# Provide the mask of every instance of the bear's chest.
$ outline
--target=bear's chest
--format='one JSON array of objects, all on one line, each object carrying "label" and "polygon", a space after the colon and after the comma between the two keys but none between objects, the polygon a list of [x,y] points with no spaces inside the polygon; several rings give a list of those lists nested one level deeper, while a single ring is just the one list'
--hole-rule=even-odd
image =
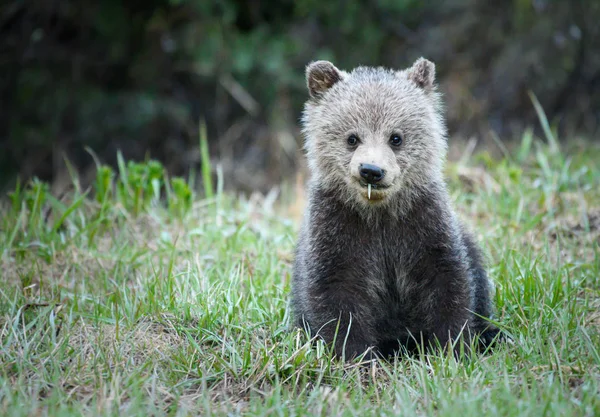
[{"label": "bear's chest", "polygon": [[422,262],[422,244],[412,236],[400,233],[401,229],[394,233],[390,231],[383,232],[372,240],[373,244],[369,248],[365,258],[370,260],[366,271],[370,281],[378,288],[378,295],[382,303],[395,305],[409,302],[410,298],[414,296],[419,286],[419,267]]}]

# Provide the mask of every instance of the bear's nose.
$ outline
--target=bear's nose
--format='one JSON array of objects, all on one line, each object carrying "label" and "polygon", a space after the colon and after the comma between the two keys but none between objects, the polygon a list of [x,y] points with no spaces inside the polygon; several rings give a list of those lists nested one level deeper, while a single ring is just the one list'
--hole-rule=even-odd
[{"label": "bear's nose", "polygon": [[385,171],[379,167],[375,165],[369,164],[360,164],[360,176],[364,179],[369,183],[374,184],[380,181],[385,175]]}]

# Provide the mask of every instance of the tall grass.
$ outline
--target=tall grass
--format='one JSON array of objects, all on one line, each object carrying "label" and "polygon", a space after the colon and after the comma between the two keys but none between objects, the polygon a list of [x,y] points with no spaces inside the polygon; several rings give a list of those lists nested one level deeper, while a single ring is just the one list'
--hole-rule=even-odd
[{"label": "tall grass", "polygon": [[75,187],[72,194],[59,199],[40,180],[18,185],[2,206],[0,221],[0,414],[5,415],[273,415],[422,415],[457,416],[476,415],[533,416],[600,415],[600,171],[600,149],[588,145],[585,155],[555,149],[550,140],[540,141],[529,130],[509,156],[498,161],[477,155],[471,161],[479,167],[458,175],[456,165],[449,166],[450,188],[461,214],[471,222],[487,252],[490,273],[496,284],[497,321],[513,340],[493,352],[459,361],[440,354],[404,358],[362,366],[332,360],[329,349],[320,342],[312,343],[300,332],[289,330],[288,298],[295,228],[284,206],[272,210],[268,200],[238,198],[214,192],[205,135],[200,133],[203,197],[199,199],[187,179],[170,177],[157,161],[128,162],[119,157],[118,172],[99,164],[95,183],[88,192]]}]

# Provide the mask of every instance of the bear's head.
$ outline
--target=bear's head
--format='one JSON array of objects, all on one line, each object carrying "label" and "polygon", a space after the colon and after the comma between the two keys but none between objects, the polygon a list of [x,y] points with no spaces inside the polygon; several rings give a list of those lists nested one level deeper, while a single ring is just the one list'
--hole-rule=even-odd
[{"label": "bear's head", "polygon": [[302,120],[308,161],[312,181],[322,187],[336,192],[343,200],[361,208],[383,206],[397,199],[405,198],[433,181],[440,181],[447,149],[445,128],[441,113],[441,101],[434,84],[435,76],[435,65],[422,57],[409,69],[398,71],[381,68],[359,67],[350,72],[341,71],[328,61],[319,61],[308,64],[306,71],[307,84],[310,97],[305,106]]}]

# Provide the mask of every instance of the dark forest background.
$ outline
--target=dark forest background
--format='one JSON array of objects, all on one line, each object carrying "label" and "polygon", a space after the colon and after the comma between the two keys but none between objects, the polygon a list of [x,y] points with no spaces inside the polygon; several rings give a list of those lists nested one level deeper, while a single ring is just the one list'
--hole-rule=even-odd
[{"label": "dark forest background", "polygon": [[306,95],[303,69],[310,60],[329,59],[345,70],[361,64],[405,68],[421,55],[435,62],[441,89],[444,93],[452,140],[477,138],[483,143],[493,135],[507,141],[519,137],[525,127],[538,124],[528,91],[533,91],[563,140],[577,137],[596,138],[600,128],[600,2],[592,0],[459,0],[437,1],[395,0],[362,1],[166,0],[128,1],[106,0],[5,0],[0,7],[0,189],[14,185],[15,179],[36,176],[51,182],[65,176],[65,156],[84,174],[95,167],[87,146],[104,162],[115,164],[118,149],[129,159],[157,158],[174,174],[184,174],[199,164],[198,138],[200,121],[205,120],[212,157],[221,163],[227,186],[245,190],[263,190],[289,177],[299,168],[302,140],[298,131],[298,118]]}]

